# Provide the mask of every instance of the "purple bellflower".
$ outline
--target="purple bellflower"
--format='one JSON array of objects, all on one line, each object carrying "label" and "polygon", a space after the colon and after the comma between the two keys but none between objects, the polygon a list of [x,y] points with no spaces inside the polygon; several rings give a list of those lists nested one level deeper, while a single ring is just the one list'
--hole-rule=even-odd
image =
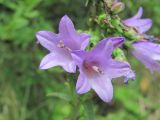
[{"label": "purple bellflower", "polygon": [[135,28],[138,33],[142,34],[149,30],[152,26],[152,20],[148,18],[142,19],[141,18],[141,17],[143,13],[143,9],[144,8],[140,7],[136,15],[130,18],[123,21],[123,23],[127,26]]},{"label": "purple bellflower", "polygon": [[63,67],[65,71],[72,73],[76,72],[76,65],[71,56],[72,51],[77,50],[84,50],[88,44],[89,42],[90,36],[84,33],[77,33],[71,20],[67,15],[64,15],[60,21],[59,26],[59,33],[57,34],[52,32],[46,31],[41,31],[37,32],[36,36],[40,44],[44,47],[50,51],[50,53],[43,58],[40,64],[40,69],[47,69],[55,66],[59,66]]},{"label": "purple bellflower", "polygon": [[[160,73],[160,64],[157,62],[160,61],[160,45],[157,44],[146,40],[144,39],[141,40],[136,42],[132,44],[133,48],[132,54],[140,61],[144,64],[146,68],[150,69],[151,72],[155,71],[159,71]],[[128,26],[133,27],[137,30],[138,33],[144,35],[145,37],[145,32],[147,32],[152,26],[152,20],[147,18],[148,19],[141,19],[142,13],[143,13],[143,9],[141,8],[139,8],[138,13],[134,16],[133,17],[123,21],[124,24]]]},{"label": "purple bellflower", "polygon": [[155,71],[160,72],[160,63],[157,61],[160,61],[160,45],[152,42],[144,41],[139,42],[133,43],[133,46],[134,50],[132,52],[134,56],[144,64],[146,68],[150,69],[151,72]]},{"label": "purple bellflower", "polygon": [[78,79],[76,86],[76,89],[78,94],[82,94],[87,92],[91,89],[93,89],[104,102],[110,102],[112,99],[113,93],[112,78],[115,78],[123,76],[126,77],[133,77],[133,73],[131,69],[130,70],[130,66],[128,63],[122,62],[112,59],[112,51],[116,48],[120,46],[124,42],[124,38],[122,37],[114,37],[106,39],[102,40],[99,44],[97,44],[95,48],[88,52],[84,51],[81,50],[72,52],[72,56],[77,65],[78,65],[80,73]]}]

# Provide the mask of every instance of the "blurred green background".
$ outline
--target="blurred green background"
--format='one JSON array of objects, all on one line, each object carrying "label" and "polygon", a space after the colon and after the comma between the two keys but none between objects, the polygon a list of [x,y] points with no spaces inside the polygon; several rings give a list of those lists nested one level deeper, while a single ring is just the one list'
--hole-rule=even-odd
[{"label": "blurred green background", "polygon": [[[68,74],[58,67],[43,71],[39,70],[38,68],[40,61],[48,51],[43,48],[36,42],[35,33],[40,30],[47,30],[57,32],[58,23],[61,17],[66,14],[72,19],[77,29],[82,30],[89,30],[91,26],[88,23],[88,19],[93,15],[96,10],[96,6],[99,2],[99,0],[89,0],[91,4],[87,6],[86,5],[87,0],[0,0],[0,74],[0,120],[70,120],[70,114],[72,114],[70,102],[68,102],[70,98],[69,94],[68,85],[66,81]],[[88,117],[88,113],[84,110],[86,107],[80,104],[78,110],[79,120],[91,120],[91,118],[97,120],[160,120],[160,78],[159,74],[152,74],[142,65],[131,56],[128,57],[128,58],[137,74],[136,81],[130,81],[128,85],[123,85],[121,81],[114,81],[114,97],[112,102],[107,104],[100,100],[94,92],[92,98],[89,102],[93,102],[93,110],[94,114],[92,117]],[[139,6],[143,6],[144,10],[144,17],[148,17],[153,19],[153,26],[149,33],[158,36],[160,31],[160,0],[122,0],[126,5],[125,11],[119,15],[124,19],[130,17],[136,13]]]}]

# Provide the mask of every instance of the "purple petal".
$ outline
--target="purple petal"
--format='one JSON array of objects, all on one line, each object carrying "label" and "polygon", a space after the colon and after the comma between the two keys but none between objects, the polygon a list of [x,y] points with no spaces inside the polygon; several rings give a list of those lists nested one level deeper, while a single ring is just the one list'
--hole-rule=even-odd
[{"label": "purple petal", "polygon": [[138,52],[132,51],[134,52],[132,52],[134,56],[146,66],[146,68],[148,68],[151,72],[155,71],[159,71],[160,73],[160,64],[154,60],[147,56]]},{"label": "purple petal", "polygon": [[135,80],[135,73],[131,70],[132,71],[128,71],[128,72],[124,77],[124,82],[125,84],[128,83],[128,80]]},{"label": "purple petal", "polygon": [[128,24],[130,24],[134,21],[140,19],[141,19],[143,13],[143,9],[144,8],[140,7],[136,15],[123,21],[124,24],[128,26],[130,25]]},{"label": "purple petal", "polygon": [[143,8],[141,6],[138,10],[138,11],[135,16],[134,16],[131,18],[129,19],[140,19],[142,16],[143,12]]},{"label": "purple petal", "polygon": [[141,21],[137,21],[139,22],[139,26],[136,27],[139,32],[140,33],[144,33],[148,31],[152,26],[152,20],[150,19],[142,19]]},{"label": "purple petal", "polygon": [[133,27],[137,29],[139,33],[144,33],[149,30],[152,26],[152,20],[150,19],[138,19],[136,20],[129,21],[124,23],[128,26],[129,26]]},{"label": "purple petal", "polygon": [[70,18],[66,15],[64,16],[63,16],[60,22],[59,27],[59,31],[61,38],[66,46],[72,49],[73,50],[78,50],[80,49],[80,45],[78,41],[79,39],[78,35]]},{"label": "purple petal", "polygon": [[142,34],[143,33],[144,33],[149,30],[152,26],[152,20],[150,19],[141,19],[142,13],[143,15],[143,11],[142,7],[140,7],[137,14],[131,18],[124,20],[123,23],[128,26],[136,28],[138,32]]},{"label": "purple petal", "polygon": [[141,51],[152,58],[152,59],[159,60],[160,60],[160,45],[152,42],[147,42],[149,41],[145,42],[138,42],[133,44],[133,47],[135,47],[135,49]]},{"label": "purple petal", "polygon": [[138,42],[133,44],[134,50],[132,52],[135,57],[143,63],[146,67],[147,68],[151,70],[151,72],[155,71],[159,71],[160,73],[160,64],[157,62],[160,61],[160,45],[155,43],[149,42]]},{"label": "purple petal", "polygon": [[56,66],[62,66],[67,72],[74,73],[76,70],[76,66],[73,60],[72,59],[71,54],[66,51],[62,49],[63,50],[56,51],[56,53],[51,52],[51,53],[45,56],[42,60],[40,64],[40,69],[46,69]]},{"label": "purple petal", "polygon": [[72,38],[73,37],[74,38],[76,34],[77,34],[75,29],[74,26],[74,25],[71,20],[66,14],[65,17],[64,15],[60,21],[59,28],[59,32],[63,34],[65,36],[70,36]]},{"label": "purple petal", "polygon": [[109,76],[108,77],[112,79],[113,78],[122,77],[122,76],[126,77],[130,79],[133,79],[135,77],[134,74],[134,73],[131,69],[129,64],[124,62],[119,61],[111,59],[107,62],[110,64],[104,64],[105,73]]},{"label": "purple petal", "polygon": [[66,46],[73,50],[84,50],[86,47],[88,45],[90,36],[84,33],[79,34],[77,33],[71,20],[66,14],[65,16],[63,16],[60,22],[59,27],[59,33],[61,38]]},{"label": "purple petal", "polygon": [[96,77],[91,80],[88,80],[91,82],[91,86],[102,100],[105,102],[110,102],[112,100],[113,94],[113,88],[111,80],[106,76],[103,75],[99,76],[101,75],[97,76],[94,76]]},{"label": "purple petal", "polygon": [[56,48],[54,47],[58,47],[56,46],[59,41],[59,36],[56,34],[52,32],[46,31],[40,31],[36,33],[36,36],[41,45],[50,51],[52,51]]},{"label": "purple petal", "polygon": [[124,42],[125,38],[123,37],[111,37],[113,38],[109,38],[103,39],[104,40],[100,41],[101,42],[96,45],[96,46],[92,51],[93,54],[98,54],[102,52],[103,52],[107,55],[106,56],[110,57],[112,53],[112,51],[116,48],[121,46]]},{"label": "purple petal", "polygon": [[89,35],[85,33],[81,33],[80,36],[81,43],[81,47],[80,50],[84,50],[87,46],[89,43],[90,36]]},{"label": "purple petal", "polygon": [[140,19],[142,16],[143,12],[143,8],[141,6],[138,10],[137,14],[136,15],[131,18],[133,19]]},{"label": "purple petal", "polygon": [[71,54],[72,57],[75,62],[79,67],[80,69],[82,66],[82,64],[85,58],[87,57],[88,53],[88,52],[80,50],[78,51],[73,51]]},{"label": "purple petal", "polygon": [[86,80],[86,78],[82,72],[81,71],[77,81],[76,88],[78,94],[82,94],[88,92],[91,88],[90,84],[88,80],[87,78]]}]

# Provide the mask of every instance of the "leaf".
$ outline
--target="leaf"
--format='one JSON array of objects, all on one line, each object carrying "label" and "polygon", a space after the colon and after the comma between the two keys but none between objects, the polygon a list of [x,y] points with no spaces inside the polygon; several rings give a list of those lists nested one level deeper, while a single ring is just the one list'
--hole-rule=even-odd
[{"label": "leaf", "polygon": [[66,101],[71,101],[71,100],[70,96],[64,93],[58,92],[55,92],[47,94],[47,96],[52,97],[54,97],[65,100]]}]

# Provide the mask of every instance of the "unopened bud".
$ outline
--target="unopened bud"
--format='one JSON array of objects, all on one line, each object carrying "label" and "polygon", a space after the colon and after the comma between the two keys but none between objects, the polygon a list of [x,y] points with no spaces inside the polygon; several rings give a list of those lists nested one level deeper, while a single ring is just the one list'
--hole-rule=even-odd
[{"label": "unopened bud", "polygon": [[111,8],[111,11],[114,13],[118,13],[124,10],[125,6],[124,3],[120,2],[117,2],[113,3],[113,4]]}]

